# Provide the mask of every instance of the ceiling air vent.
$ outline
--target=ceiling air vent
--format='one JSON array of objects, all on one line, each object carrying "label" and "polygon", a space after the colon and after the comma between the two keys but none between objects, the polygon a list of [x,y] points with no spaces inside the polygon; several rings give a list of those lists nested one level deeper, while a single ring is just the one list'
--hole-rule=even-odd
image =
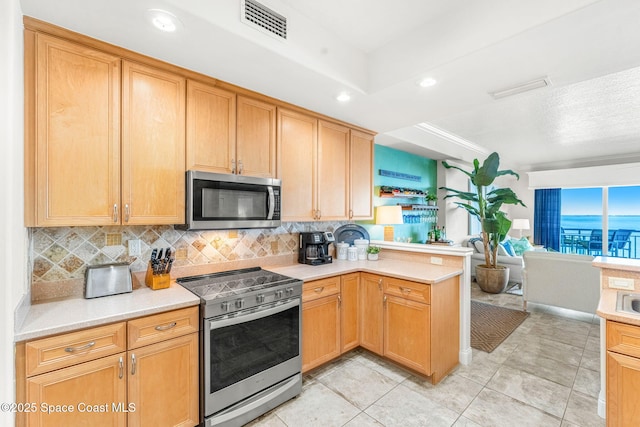
[{"label": "ceiling air vent", "polygon": [[260,3],[254,0],[243,0],[242,5],[243,9],[242,13],[243,21],[259,29],[279,38],[287,40],[287,22],[286,18]]}]

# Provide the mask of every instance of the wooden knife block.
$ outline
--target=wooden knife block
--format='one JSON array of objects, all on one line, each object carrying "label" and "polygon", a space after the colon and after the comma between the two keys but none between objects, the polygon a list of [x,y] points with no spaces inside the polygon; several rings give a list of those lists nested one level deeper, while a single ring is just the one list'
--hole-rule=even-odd
[{"label": "wooden knife block", "polygon": [[154,275],[151,265],[149,261],[145,279],[145,284],[153,290],[157,290],[162,289],[169,288],[170,284],[170,274],[167,273],[165,274]]}]

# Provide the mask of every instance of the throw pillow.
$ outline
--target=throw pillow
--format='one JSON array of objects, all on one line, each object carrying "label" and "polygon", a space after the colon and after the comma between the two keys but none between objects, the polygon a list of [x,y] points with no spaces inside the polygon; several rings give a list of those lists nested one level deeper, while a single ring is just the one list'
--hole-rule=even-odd
[{"label": "throw pillow", "polygon": [[503,243],[500,243],[498,247],[497,255],[502,256],[510,256],[506,250],[506,249]]},{"label": "throw pillow", "polygon": [[527,239],[523,237],[524,238],[518,239],[511,239],[511,241],[510,241],[513,246],[516,255],[518,256],[522,256],[522,255],[525,251],[532,250],[534,249]]},{"label": "throw pillow", "polygon": [[501,245],[503,246],[506,253],[510,256],[516,256],[515,250],[510,240],[504,240]]},{"label": "throw pillow", "polygon": [[473,237],[468,240],[467,246],[468,244],[468,247],[475,248],[476,252],[483,253],[484,253],[483,243],[481,238],[477,237]]}]

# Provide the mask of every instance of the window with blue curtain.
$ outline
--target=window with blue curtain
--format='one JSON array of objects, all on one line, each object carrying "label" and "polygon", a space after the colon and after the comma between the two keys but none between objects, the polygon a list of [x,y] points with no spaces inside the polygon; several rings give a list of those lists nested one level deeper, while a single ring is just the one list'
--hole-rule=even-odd
[{"label": "window with blue curtain", "polygon": [[560,251],[561,219],[561,189],[541,189],[535,190],[534,208],[534,243],[556,251]]}]

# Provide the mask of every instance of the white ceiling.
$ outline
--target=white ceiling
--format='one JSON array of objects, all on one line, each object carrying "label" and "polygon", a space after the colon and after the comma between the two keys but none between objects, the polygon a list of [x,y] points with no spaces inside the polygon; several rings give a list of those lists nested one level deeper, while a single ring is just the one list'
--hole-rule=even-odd
[{"label": "white ceiling", "polygon": [[[241,22],[241,0],[20,0],[24,14],[212,76],[379,132],[376,142],[436,159],[453,158],[468,161],[497,150],[506,165],[523,171],[640,161],[640,2],[636,0],[391,0],[260,0],[264,4],[287,18],[288,34],[284,42]],[[150,25],[144,12],[153,8],[168,10],[179,18],[183,25],[174,33],[161,33]],[[495,101],[488,93],[542,77],[547,77],[553,85]],[[434,77],[439,84],[423,89],[416,84],[424,77]],[[345,90],[353,97],[348,103],[338,103],[334,97]]]}]

